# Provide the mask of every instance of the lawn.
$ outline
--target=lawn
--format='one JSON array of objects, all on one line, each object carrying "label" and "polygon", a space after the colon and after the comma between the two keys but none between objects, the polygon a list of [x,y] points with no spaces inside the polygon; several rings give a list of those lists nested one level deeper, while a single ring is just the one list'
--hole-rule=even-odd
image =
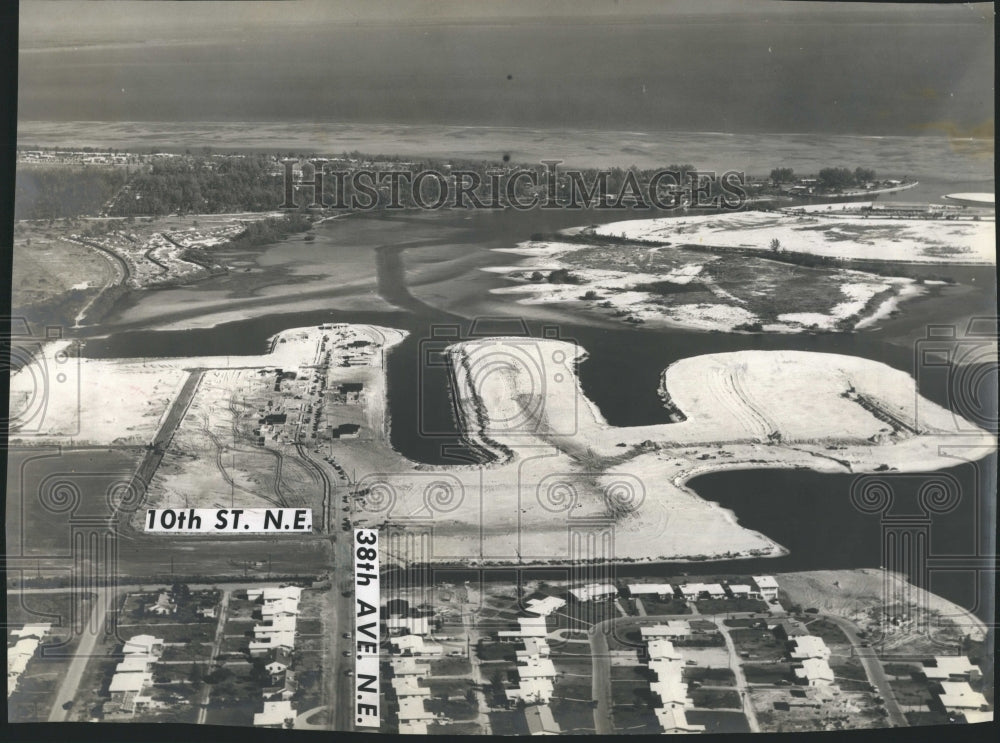
[{"label": "lawn", "polygon": [[689,682],[694,681],[698,681],[705,685],[716,686],[735,686],[735,675],[733,671],[728,668],[710,668],[697,666],[695,667],[685,667],[683,670],[684,679]]},{"label": "lawn", "polygon": [[476,650],[478,658],[482,661],[505,660],[512,661],[516,661],[516,652],[517,646],[512,643],[480,643]]},{"label": "lawn", "polygon": [[826,619],[820,618],[806,624],[806,629],[810,635],[818,636],[828,645],[849,645],[850,641],[840,628],[839,626]]},{"label": "lawn", "polygon": [[763,601],[757,599],[743,598],[734,598],[730,599],[706,599],[698,601],[697,605],[699,613],[708,615],[715,614],[724,614],[732,612],[749,612],[760,613],[767,612],[767,604]]},{"label": "lawn", "polygon": [[428,726],[428,735],[478,735],[482,732],[478,723],[472,722],[460,722],[448,724],[430,723]]},{"label": "lawn", "polygon": [[428,711],[436,714],[440,713],[451,720],[468,720],[476,718],[478,714],[478,705],[465,700],[446,700],[431,698],[425,700],[425,707]]},{"label": "lawn", "polygon": [[914,679],[890,679],[890,686],[896,698],[897,702],[901,705],[925,705],[933,701],[933,696],[929,690],[927,682]]},{"label": "lawn", "polygon": [[521,736],[529,734],[525,717],[523,711],[519,710],[492,712],[488,714],[493,735],[501,736],[502,735]]},{"label": "lawn", "polygon": [[317,618],[308,619],[298,618],[296,624],[296,631],[300,633],[300,635],[319,635],[323,633],[323,627],[322,620]]},{"label": "lawn", "polygon": [[460,696],[464,696],[469,689],[474,685],[472,679],[441,679],[432,678],[423,680],[422,686],[426,686],[430,688],[432,696],[437,697]]},{"label": "lawn", "polygon": [[551,700],[550,707],[554,718],[559,725],[563,733],[589,734],[594,732],[594,724],[593,701],[577,701],[559,698]]},{"label": "lawn", "polygon": [[653,701],[653,695],[649,688],[648,680],[612,680],[612,702],[613,706],[626,705],[635,705],[646,707],[651,705]]},{"label": "lawn", "polygon": [[691,609],[683,599],[662,599],[652,596],[642,596],[640,599],[648,615],[675,615],[692,614]]},{"label": "lawn", "polygon": [[743,670],[748,683],[761,684],[776,684],[780,681],[792,681],[795,679],[791,664],[785,663],[776,663],[774,664],[743,664]]},{"label": "lawn", "polygon": [[[211,645],[207,643],[189,643],[191,644],[173,645],[165,647],[164,652],[160,659],[166,661],[178,661],[183,660],[200,661],[209,661],[211,653]],[[233,640],[223,640],[223,648],[230,642],[237,643],[241,642],[243,650],[247,645],[246,640],[240,641],[233,639]],[[232,651],[239,652],[239,649]]]},{"label": "lawn", "polygon": [[785,643],[779,640],[768,630],[745,628],[736,628],[729,631],[737,651],[749,653],[747,657],[757,660],[780,660],[788,656]]},{"label": "lawn", "polygon": [[632,665],[628,666],[612,666],[610,670],[612,679],[621,679],[644,680],[648,681],[651,677],[651,674],[645,665]]},{"label": "lawn", "polygon": [[153,627],[146,625],[119,625],[119,636],[127,639],[133,636],[143,634],[151,634],[164,640],[165,643],[175,643],[210,642],[214,639],[216,627],[214,620],[211,624],[205,623],[192,624],[160,625]]},{"label": "lawn", "polygon": [[831,662],[831,667],[836,678],[837,685],[844,691],[868,691],[870,686],[866,672],[858,659],[853,657],[848,657],[842,662]]},{"label": "lawn", "polygon": [[433,676],[464,675],[471,673],[471,664],[468,658],[462,657],[445,657],[434,660],[430,663],[430,671]]},{"label": "lawn", "polygon": [[738,693],[734,690],[723,690],[717,689],[695,688],[690,691],[690,695],[695,707],[711,709],[728,708],[741,708],[741,701]]},{"label": "lawn", "polygon": [[82,607],[86,607],[96,594],[90,593],[81,594],[61,593],[44,594],[40,593],[21,593],[16,589],[10,589],[7,594],[7,623],[11,630],[25,624],[46,623],[61,627],[69,627],[69,619],[71,615],[71,605],[74,600],[79,600]]},{"label": "lawn", "polygon": [[747,733],[751,732],[745,716],[740,712],[714,711],[687,711],[686,716],[688,723],[706,725],[706,734],[725,733]]}]

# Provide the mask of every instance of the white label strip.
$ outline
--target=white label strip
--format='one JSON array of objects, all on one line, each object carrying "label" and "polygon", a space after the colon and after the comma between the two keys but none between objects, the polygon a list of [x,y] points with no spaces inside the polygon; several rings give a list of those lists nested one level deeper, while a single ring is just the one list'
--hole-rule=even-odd
[{"label": "white label strip", "polygon": [[355,636],[356,653],[354,701],[356,713],[355,722],[358,727],[380,727],[379,693],[380,689],[379,667],[380,603],[379,548],[378,531],[372,529],[355,529],[354,534]]},{"label": "white label strip", "polygon": [[175,509],[147,509],[144,531],[154,533],[223,533],[240,534],[312,532],[312,510],[287,508],[211,509],[192,508]]}]

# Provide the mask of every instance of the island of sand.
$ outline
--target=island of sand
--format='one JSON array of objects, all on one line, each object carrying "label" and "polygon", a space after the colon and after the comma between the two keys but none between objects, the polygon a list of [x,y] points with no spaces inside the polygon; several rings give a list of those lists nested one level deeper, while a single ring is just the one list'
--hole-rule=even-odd
[{"label": "island of sand", "polygon": [[[993,436],[917,394],[914,379],[883,364],[851,356],[789,351],[745,351],[692,357],[672,364],[661,376],[660,394],[672,422],[640,427],[611,427],[582,391],[575,372],[586,351],[564,340],[499,337],[456,343],[448,348],[455,397],[465,438],[487,463],[479,465],[433,466],[409,461],[389,443],[384,355],[404,333],[367,325],[327,325],[282,331],[266,355],[134,360],[78,360],[79,396],[54,388],[36,434],[15,436],[15,443],[144,448],[147,454],[137,473],[146,485],[146,507],[312,507],[324,515],[313,520],[318,531],[332,531],[330,500],[339,497],[350,506],[353,524],[424,535],[420,540],[402,539],[389,558],[398,562],[557,563],[585,560],[681,560],[780,555],[785,551],[765,535],[741,527],[732,513],[697,496],[685,483],[697,475],[722,469],[798,467],[827,472],[930,471],[985,456],[994,450]],[[12,408],[30,399],[34,379],[27,368],[12,378]],[[66,354],[63,345],[51,344],[49,355]]]},{"label": "island of sand", "polygon": [[[879,208],[869,202],[789,208],[774,212],[756,211],[632,220],[568,229],[548,239],[531,240],[501,251],[517,255],[520,262],[484,269],[504,276],[512,282],[491,292],[525,305],[557,305],[618,322],[711,331],[788,333],[853,331],[868,329],[895,313],[904,302],[940,289],[942,265],[988,266],[995,264],[995,220],[984,210],[964,210],[953,207]],[[907,275],[893,276],[893,264],[908,263]]]}]

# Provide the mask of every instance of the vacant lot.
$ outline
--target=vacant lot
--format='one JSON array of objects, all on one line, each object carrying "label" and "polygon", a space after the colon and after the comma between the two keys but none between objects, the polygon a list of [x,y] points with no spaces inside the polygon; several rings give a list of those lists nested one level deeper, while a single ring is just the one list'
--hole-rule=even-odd
[{"label": "vacant lot", "polygon": [[769,630],[736,628],[729,631],[737,651],[748,654],[746,657],[756,660],[781,660],[787,656],[786,644],[778,639]]},{"label": "vacant lot", "polygon": [[790,682],[795,679],[792,665],[787,663],[757,664],[748,663],[743,665],[743,670],[749,684],[776,684],[780,682]]},{"label": "vacant lot", "polygon": [[705,688],[695,688],[690,691],[690,695],[695,707],[711,709],[728,708],[741,708],[741,702],[739,694],[734,690],[709,689]]},{"label": "vacant lot", "polygon": [[692,710],[687,712],[686,716],[689,723],[706,725],[705,734],[725,733],[749,733],[750,729],[745,717],[741,712],[705,711]]}]

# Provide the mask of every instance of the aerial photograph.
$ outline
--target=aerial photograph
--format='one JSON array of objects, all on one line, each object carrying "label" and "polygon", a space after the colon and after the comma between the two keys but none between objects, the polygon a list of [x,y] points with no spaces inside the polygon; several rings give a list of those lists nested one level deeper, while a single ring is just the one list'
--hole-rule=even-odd
[{"label": "aerial photograph", "polygon": [[141,740],[217,740],[225,734],[302,739],[324,732],[400,735],[864,734],[865,729],[993,739],[997,540],[998,348],[994,148],[994,6],[990,3],[871,3],[764,0],[412,0],[21,0],[9,78],[16,81],[10,212],[0,236],[11,261],[3,344],[9,393],[4,427],[7,728],[13,741],[50,722],[65,740],[130,740],[127,725],[162,725]]}]

